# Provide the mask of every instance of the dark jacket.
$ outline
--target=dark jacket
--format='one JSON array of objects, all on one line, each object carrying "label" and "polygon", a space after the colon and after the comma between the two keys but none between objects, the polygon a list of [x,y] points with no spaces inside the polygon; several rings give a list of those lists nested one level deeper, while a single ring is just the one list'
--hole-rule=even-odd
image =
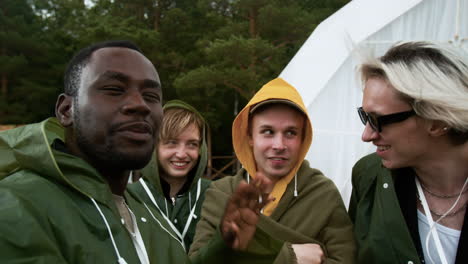
[{"label": "dark jacket", "polygon": [[[187,252],[194,238],[196,225],[200,217],[201,208],[205,197],[205,192],[212,181],[202,178],[205,172],[208,156],[206,135],[207,125],[204,121],[204,126],[202,131],[199,158],[197,165],[191,170],[187,176],[187,180],[180,192],[176,196],[175,201],[171,201],[168,193],[170,186],[160,176],[156,153],[150,162],[141,172],[147,186],[155,200],[159,209],[157,209],[152,200],[146,192],[140,182],[129,185],[129,189],[139,194],[146,204],[151,205],[154,209],[159,210],[176,234],[179,240],[183,241]],[[179,100],[174,100],[166,103],[163,108],[165,110],[172,108],[184,108],[199,115],[202,120],[204,120],[197,110],[184,102]],[[193,209],[193,214],[190,213]]]},{"label": "dark jacket", "polygon": [[[374,153],[363,158],[357,162],[353,169],[352,179],[353,189],[349,209],[350,216],[355,225],[354,229],[358,245],[358,263],[377,263],[381,264],[408,263],[421,263],[424,259],[418,230],[416,185],[414,179],[415,175],[413,169],[405,168],[394,170],[389,170],[383,167],[380,158]],[[465,213],[465,218],[457,251],[456,264],[468,263],[468,218]]]}]

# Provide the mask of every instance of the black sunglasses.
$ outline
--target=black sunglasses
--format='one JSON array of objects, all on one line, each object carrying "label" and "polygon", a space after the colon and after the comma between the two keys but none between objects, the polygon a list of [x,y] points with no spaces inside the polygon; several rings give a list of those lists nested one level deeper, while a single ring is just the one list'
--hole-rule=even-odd
[{"label": "black sunglasses", "polygon": [[381,116],[370,114],[365,112],[361,106],[357,110],[360,118],[362,122],[365,126],[368,121],[373,130],[378,132],[382,132],[382,126],[393,123],[395,123],[403,121],[416,114],[414,110],[407,111],[390,114]]}]

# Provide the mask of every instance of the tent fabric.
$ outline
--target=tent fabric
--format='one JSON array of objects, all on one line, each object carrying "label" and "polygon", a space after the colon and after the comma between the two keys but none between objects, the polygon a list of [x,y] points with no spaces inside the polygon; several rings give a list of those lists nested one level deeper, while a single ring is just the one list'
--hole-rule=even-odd
[{"label": "tent fabric", "polygon": [[313,143],[306,157],[313,167],[320,169],[324,174],[335,182],[346,204],[348,204],[351,191],[351,169],[355,162],[361,157],[376,150],[372,144],[361,142],[360,138],[364,127],[359,119],[356,110],[361,104],[362,96],[362,88],[355,69],[365,55],[380,56],[393,44],[399,41],[411,41],[426,40],[455,46],[468,51],[468,0],[396,0],[392,1],[382,0],[353,0],[318,26],[279,76],[292,84],[299,91],[310,114],[314,132]]}]

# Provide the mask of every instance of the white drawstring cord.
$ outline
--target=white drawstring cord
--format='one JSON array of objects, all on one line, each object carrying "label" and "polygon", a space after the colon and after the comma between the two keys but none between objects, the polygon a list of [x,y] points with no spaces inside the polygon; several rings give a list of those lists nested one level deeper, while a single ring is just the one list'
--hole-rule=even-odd
[{"label": "white drawstring cord", "polygon": [[191,192],[190,190],[188,196],[189,194],[189,208],[191,208]]},{"label": "white drawstring cord", "polygon": [[[140,178],[140,182],[142,186],[152,202],[155,206],[161,213],[163,217],[176,234],[180,239],[176,239],[179,241],[183,244],[184,238],[187,232],[191,222],[193,218],[198,218],[195,214],[195,209],[201,193],[201,179],[198,180],[197,185],[197,191],[195,203],[191,210],[183,231],[182,234],[179,231],[174,225],[170,219],[168,214],[167,207],[167,203],[166,199],[164,199],[166,204],[166,215],[164,215],[164,214],[158,205],[153,195],[146,184],[143,179]],[[183,245],[183,246],[185,250],[185,245]]]},{"label": "white drawstring cord", "polygon": [[195,216],[195,211],[197,203],[199,199],[201,192],[201,178],[200,178],[197,183],[197,191],[195,203],[191,210],[188,218],[183,231],[182,234],[182,240],[183,240],[187,232],[191,222],[193,218],[197,218],[196,214]]},{"label": "white drawstring cord", "polygon": [[164,231],[165,231],[172,237],[181,244],[181,245],[185,252],[186,250],[184,243],[182,242],[170,232],[166,229],[154,215],[151,210],[150,210],[146,204],[147,203],[143,203],[145,206],[147,210],[153,218],[160,226]]},{"label": "white drawstring cord", "polygon": [[167,200],[168,199],[164,199],[165,203],[166,216],[169,217],[168,209]]},{"label": "white drawstring cord", "polygon": [[118,259],[118,263],[121,264],[127,264],[127,262],[121,257],[118,249],[114,240],[113,235],[111,231],[110,227],[105,217],[100,208],[96,202],[92,197],[88,197],[90,198],[97,209],[103,220],[107,229],[116,254]]},{"label": "white drawstring cord", "polygon": [[298,196],[297,185],[297,172],[295,175],[295,186],[294,193],[294,197],[297,197]]},{"label": "white drawstring cord", "polygon": [[[192,207],[191,202],[191,191],[189,191],[189,211],[190,211]],[[193,216],[196,220],[197,219],[197,215],[195,214],[193,214]],[[196,206],[196,201],[195,204],[194,206]],[[198,188],[200,188],[199,186]]]},{"label": "white drawstring cord", "polygon": [[157,203],[154,197],[149,189],[147,185],[141,177],[139,180],[139,181],[142,186],[147,194],[151,201],[161,214],[163,217],[173,230],[180,239],[177,240],[179,241],[183,241],[181,233],[178,230],[174,225],[170,219],[166,216]]}]

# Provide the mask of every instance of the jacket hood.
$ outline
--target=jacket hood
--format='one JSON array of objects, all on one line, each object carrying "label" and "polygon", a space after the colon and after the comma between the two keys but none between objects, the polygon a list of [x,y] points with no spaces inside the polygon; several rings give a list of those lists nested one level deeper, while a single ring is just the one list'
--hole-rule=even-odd
[{"label": "jacket hood", "polygon": [[0,159],[0,180],[18,171],[31,171],[41,176],[71,187],[81,193],[104,203],[111,199],[111,194],[110,189],[104,178],[102,178],[96,170],[83,160],[72,155],[56,150],[52,147],[52,143],[57,139],[64,142],[65,138],[64,133],[64,129],[57,120],[56,118],[50,118],[42,122],[24,126],[9,130],[0,133],[0,152],[2,156]]},{"label": "jacket hood", "polygon": [[[201,118],[203,122],[202,135],[202,141],[200,146],[199,159],[196,166],[189,172],[189,176],[191,181],[189,189],[193,188],[196,184],[198,180],[202,177],[205,171],[207,164],[208,157],[207,142],[206,136],[207,134],[208,125],[206,121],[200,113],[193,107],[187,103],[183,101],[179,100],[171,100],[166,103],[163,107],[164,111],[171,108],[182,108],[187,110],[196,114]],[[155,148],[154,154],[152,159],[150,163],[142,170],[143,177],[156,187],[156,188],[162,195],[163,191],[161,184],[158,163],[157,154],[157,148]]]},{"label": "jacket hood", "polygon": [[264,209],[264,214],[269,215],[273,212],[284,193],[288,184],[294,177],[302,163],[308,151],[312,141],[312,128],[310,120],[308,116],[306,108],[300,95],[294,87],[279,77],[266,84],[259,90],[242,110],[235,119],[232,126],[233,147],[238,159],[250,175],[255,178],[257,170],[252,148],[246,139],[249,138],[248,127],[249,115],[253,107],[262,102],[269,100],[287,100],[290,105],[292,103],[305,114],[306,118],[304,134],[304,139],[302,143],[297,163],[290,172],[276,183],[271,194],[276,200],[267,205]]}]

